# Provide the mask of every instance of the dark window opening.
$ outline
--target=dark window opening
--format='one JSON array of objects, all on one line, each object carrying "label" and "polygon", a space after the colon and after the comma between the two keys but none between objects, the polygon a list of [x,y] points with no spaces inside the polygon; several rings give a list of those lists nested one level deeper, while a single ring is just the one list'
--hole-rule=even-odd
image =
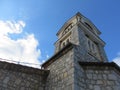
[{"label": "dark window opening", "polygon": [[85,24],[88,25],[86,26],[92,30],[92,28],[89,24],[85,22]]},{"label": "dark window opening", "polygon": [[86,34],[85,35],[86,37],[90,37]]},{"label": "dark window opening", "polygon": [[90,51],[91,49],[91,47],[89,39],[88,41],[88,47]]},{"label": "dark window opening", "polygon": [[69,39],[67,39],[67,43],[69,43]]},{"label": "dark window opening", "polygon": [[95,47],[93,43],[92,46],[93,51],[95,51]]},{"label": "dark window opening", "polygon": [[63,46],[65,46],[65,42],[64,41]]}]

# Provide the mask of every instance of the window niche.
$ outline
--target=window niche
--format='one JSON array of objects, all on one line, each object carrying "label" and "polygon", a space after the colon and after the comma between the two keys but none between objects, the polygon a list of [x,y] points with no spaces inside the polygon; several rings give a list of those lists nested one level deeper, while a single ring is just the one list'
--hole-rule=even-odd
[{"label": "window niche", "polygon": [[92,27],[86,22],[84,22],[87,27],[92,30]]},{"label": "window niche", "polygon": [[96,32],[90,24],[86,22],[83,23],[85,26],[86,27],[93,33],[96,34]]},{"label": "window niche", "polygon": [[73,28],[74,24],[72,23],[70,23],[65,29],[62,34],[63,35],[65,35],[67,33]]},{"label": "window niche", "polygon": [[67,43],[71,42],[69,41],[71,40],[67,39]]},{"label": "window niche", "polygon": [[88,53],[95,57],[99,58],[99,55],[97,43],[93,41],[87,37],[87,41]]},{"label": "window niche", "polygon": [[70,35],[62,39],[61,43],[60,47],[61,46],[60,48],[62,49],[64,47],[69,43],[70,43],[71,39],[71,36]]}]

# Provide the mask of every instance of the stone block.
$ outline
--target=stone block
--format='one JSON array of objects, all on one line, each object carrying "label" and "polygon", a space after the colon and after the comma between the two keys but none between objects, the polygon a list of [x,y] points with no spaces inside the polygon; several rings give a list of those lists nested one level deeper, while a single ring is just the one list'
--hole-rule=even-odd
[{"label": "stone block", "polygon": [[97,80],[97,83],[95,84],[104,85],[104,82],[101,80]]},{"label": "stone block", "polygon": [[9,77],[5,77],[5,80],[4,78],[3,83],[7,84],[10,78]]},{"label": "stone block", "polygon": [[92,79],[92,77],[93,79],[92,74],[87,74],[87,78],[90,79]]},{"label": "stone block", "polygon": [[113,74],[109,74],[108,77],[109,80],[117,80],[117,77]]},{"label": "stone block", "polygon": [[94,90],[101,90],[100,86],[96,85],[94,86]]}]

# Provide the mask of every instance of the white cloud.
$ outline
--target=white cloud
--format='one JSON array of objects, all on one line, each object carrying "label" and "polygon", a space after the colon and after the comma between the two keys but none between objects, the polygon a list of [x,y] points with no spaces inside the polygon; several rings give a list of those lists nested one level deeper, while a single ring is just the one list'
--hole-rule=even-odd
[{"label": "white cloud", "polygon": [[34,34],[28,34],[23,37],[25,38],[18,38],[15,40],[14,40],[11,38],[10,38],[9,34],[23,34],[23,30],[25,26],[25,22],[21,21],[16,21],[18,22],[12,21],[4,21],[0,20],[0,58],[5,59],[17,61],[22,62],[29,63],[40,64],[39,60],[38,59],[41,54],[40,49],[37,49],[38,43],[37,39],[34,36]]},{"label": "white cloud", "polygon": [[46,55],[47,60],[49,57],[49,55]]},{"label": "white cloud", "polygon": [[116,58],[113,59],[113,63],[114,62],[120,66],[120,53],[118,53]]},{"label": "white cloud", "polygon": [[25,23],[22,21],[14,22],[16,21],[4,21],[0,20],[0,35],[4,36],[2,35],[8,35],[9,33],[13,34],[14,33],[18,34],[22,32],[23,28],[25,27]]}]

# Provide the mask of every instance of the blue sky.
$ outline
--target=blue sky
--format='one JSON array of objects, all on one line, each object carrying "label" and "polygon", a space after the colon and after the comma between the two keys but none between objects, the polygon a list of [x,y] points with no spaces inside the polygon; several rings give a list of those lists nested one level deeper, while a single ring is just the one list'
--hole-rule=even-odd
[{"label": "blue sky", "polygon": [[[73,16],[78,12],[80,12],[81,13],[92,21],[102,33],[101,38],[106,42],[106,46],[105,48],[109,61],[116,60],[120,60],[120,40],[119,42],[120,34],[120,4],[120,0],[68,0],[0,0],[0,29],[1,27],[0,34],[2,31],[1,37],[1,39],[3,35],[4,39],[3,38],[0,43],[4,44],[0,46],[0,50],[4,55],[2,56],[1,54],[0,58],[16,60],[26,62],[34,63],[38,63],[38,58],[40,62],[44,61],[48,58],[53,55],[54,51],[54,43],[57,39],[56,34],[57,32],[66,21]],[[14,55],[17,51],[16,57],[12,56],[11,51]],[[30,59],[29,55],[32,58],[30,62],[27,60]],[[5,57],[6,53],[9,57],[7,58]],[[15,46],[16,48],[13,53],[13,50]],[[21,59],[26,59],[26,61],[25,61]],[[1,42],[5,40],[6,42]],[[29,52],[27,51],[31,52],[33,53],[27,53]],[[29,58],[24,58],[25,56]],[[37,61],[32,61],[34,59]],[[3,45],[6,43],[6,46]],[[27,54],[28,55],[23,55],[23,54]],[[9,53],[10,51],[10,55],[8,55]],[[34,54],[33,57],[31,55]],[[10,49],[7,48],[12,48]],[[32,50],[30,49],[33,48]]]}]

